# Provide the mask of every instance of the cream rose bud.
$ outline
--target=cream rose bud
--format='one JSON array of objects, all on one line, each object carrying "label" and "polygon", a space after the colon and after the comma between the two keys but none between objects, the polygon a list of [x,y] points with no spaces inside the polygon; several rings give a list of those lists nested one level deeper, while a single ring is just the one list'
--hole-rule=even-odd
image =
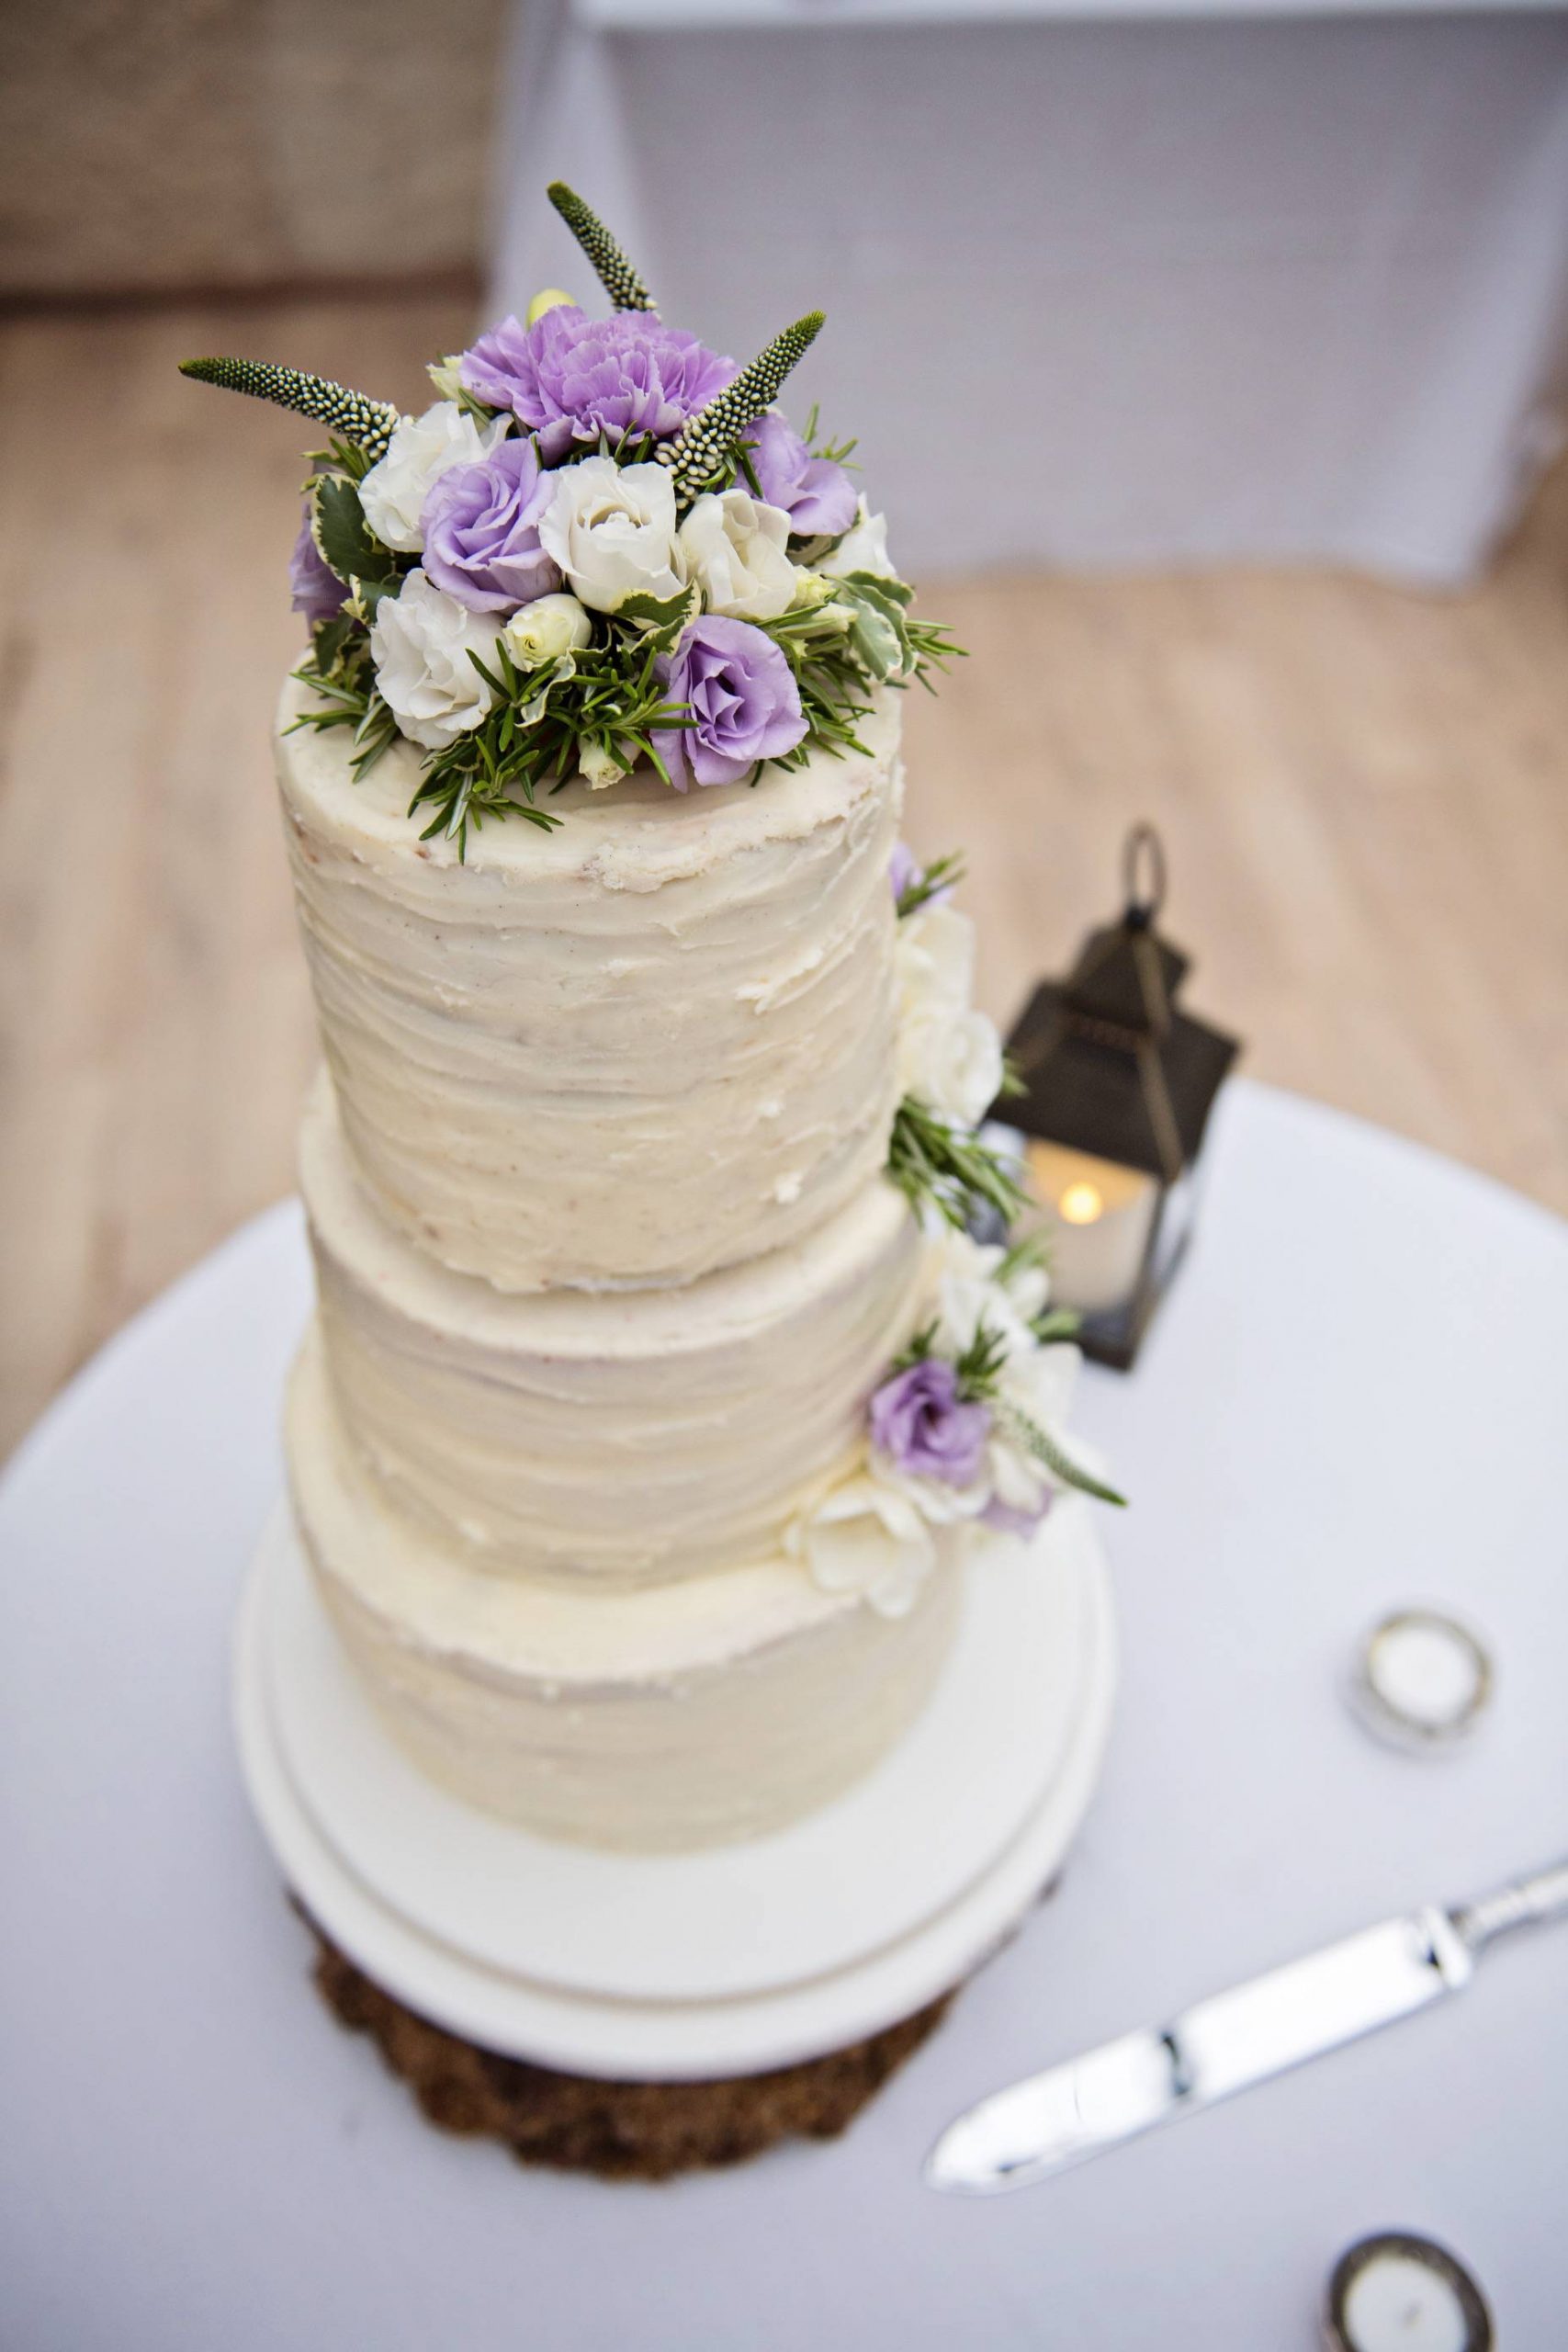
[{"label": "cream rose bud", "polygon": [[868,1471],[849,1478],[829,1492],[785,1532],[785,1549],[804,1563],[818,1587],[828,1593],[856,1593],[885,1617],[896,1618],[908,1614],[936,1563],[935,1544],[926,1520],[909,1498]]},{"label": "cream rose bud", "polygon": [[783,616],[795,601],[799,573],[788,557],[789,517],[784,511],[756,500],[743,489],[733,488],[722,493],[708,493],[697,499],[678,535],[691,577],[699,582],[707,610],[727,616],[760,622]]},{"label": "cream rose bud", "polygon": [[421,518],[425,498],[433,483],[452,467],[477,464],[489,456],[506,434],[511,419],[500,418],[481,429],[471,413],[451,400],[442,400],[417,417],[401,417],[393,430],[387,452],[358,484],[361,505],[368,526],[383,545],[402,552],[420,552],[423,544]]},{"label": "cream rose bud", "polygon": [[627,771],[625,763],[614,752],[596,743],[586,741],[581,744],[579,753],[579,773],[591,790],[602,790],[618,781]]},{"label": "cream rose bud", "polygon": [[521,667],[531,668],[551,662],[589,645],[592,626],[586,609],[575,596],[563,593],[548,594],[520,608],[506,623],[503,633],[513,657]]},{"label": "cream rose bud", "polygon": [[821,560],[817,569],[830,577],[841,578],[858,571],[887,579],[897,576],[887,552],[887,526],[886,515],[871,514],[863,493],[858,502],[856,522],[833,550]]},{"label": "cream rose bud", "polygon": [[492,705],[493,694],[468,657],[471,650],[492,668],[500,629],[492,616],[473,611],[435,587],[421,570],[407,574],[399,595],[380,599],[368,635],[378,685],[403,733],[427,748],[441,751],[480,723]]},{"label": "cream rose bud", "polygon": [[942,1118],[965,1129],[977,1125],[999,1091],[1002,1076],[1002,1046],[994,1023],[982,1012],[940,1008],[902,1022],[898,1040],[898,1074],[902,1091],[918,1097]]},{"label": "cream rose bud", "polygon": [[621,467],[601,455],[560,469],[554,498],[538,523],[539,540],[585,605],[614,613],[630,596],[640,594],[669,600],[686,587],[686,559],[678,538],[674,487],[670,469],[649,463]]}]

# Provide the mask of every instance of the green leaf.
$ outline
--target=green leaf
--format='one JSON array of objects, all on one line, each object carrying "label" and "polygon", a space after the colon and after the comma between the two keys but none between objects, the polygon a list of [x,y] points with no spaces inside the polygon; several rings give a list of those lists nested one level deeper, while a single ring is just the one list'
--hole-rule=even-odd
[{"label": "green leaf", "polygon": [[694,586],[667,600],[642,592],[627,597],[616,609],[614,617],[640,630],[657,652],[671,650],[690,620],[695,617],[700,606],[700,592]]},{"label": "green leaf", "polygon": [[395,594],[401,583],[393,556],[374,539],[366,523],[356,485],[338,474],[318,476],[313,491],[312,536],[322,559],[338,578],[359,584],[362,601],[369,611],[383,594]]}]

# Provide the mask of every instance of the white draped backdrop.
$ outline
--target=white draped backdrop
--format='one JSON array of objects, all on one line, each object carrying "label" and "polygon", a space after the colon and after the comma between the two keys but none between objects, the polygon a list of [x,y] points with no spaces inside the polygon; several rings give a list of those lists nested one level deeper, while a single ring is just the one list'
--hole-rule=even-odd
[{"label": "white draped backdrop", "polygon": [[494,290],[507,308],[554,282],[590,297],[592,283],[542,196],[549,177],[569,178],[614,225],[674,321],[742,359],[804,310],[825,307],[829,325],[801,370],[792,412],[818,398],[826,428],[860,435],[867,481],[894,518],[901,568],[1043,563],[1081,568],[1245,560],[1341,560],[1432,582],[1461,580],[1483,562],[1559,436],[1568,322],[1568,17],[1551,10],[1302,14],[1085,6],[1065,17],[1025,0],[985,11],[945,0],[520,0],[510,65]]}]

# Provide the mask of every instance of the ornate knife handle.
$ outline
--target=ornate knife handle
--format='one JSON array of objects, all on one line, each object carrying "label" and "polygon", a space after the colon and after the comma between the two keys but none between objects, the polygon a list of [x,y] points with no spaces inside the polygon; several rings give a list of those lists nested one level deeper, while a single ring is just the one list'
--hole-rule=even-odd
[{"label": "ornate knife handle", "polygon": [[1525,1926],[1542,1924],[1568,1917],[1568,1861],[1563,1861],[1454,1910],[1450,1915],[1455,1929],[1472,1954],[1477,1954],[1501,1935]]}]

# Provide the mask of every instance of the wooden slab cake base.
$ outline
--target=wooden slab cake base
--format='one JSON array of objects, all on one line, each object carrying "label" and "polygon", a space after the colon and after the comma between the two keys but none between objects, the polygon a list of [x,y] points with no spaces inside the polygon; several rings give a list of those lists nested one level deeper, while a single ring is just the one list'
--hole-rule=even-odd
[{"label": "wooden slab cake base", "polygon": [[769,2072],[708,2081],[658,2083],[606,2080],[565,2073],[482,2049],[417,2015],[374,1983],[306,1917],[319,1945],[314,1981],[328,2007],[345,2029],[369,2034],[390,2071],[410,2086],[427,2121],[457,2135],[496,2138],[521,2162],[624,2179],[661,2180],[688,2170],[739,2164],[791,2137],[835,2139],[939,2024],[953,1995],[945,1995],[913,2016],[842,2050]]}]

